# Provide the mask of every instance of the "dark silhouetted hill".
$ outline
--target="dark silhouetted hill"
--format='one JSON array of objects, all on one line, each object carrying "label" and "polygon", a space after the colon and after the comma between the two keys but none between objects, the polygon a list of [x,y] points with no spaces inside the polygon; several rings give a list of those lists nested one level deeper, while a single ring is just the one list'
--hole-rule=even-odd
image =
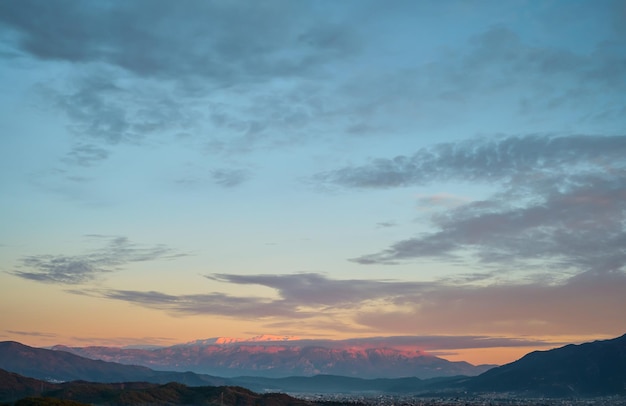
[{"label": "dark silhouetted hill", "polygon": [[21,376],[0,369],[0,402],[15,402],[15,406],[38,406],[43,405],[76,406],[86,404],[126,406],[135,405],[205,405],[269,406],[312,406],[316,404],[277,393],[259,394],[240,387],[223,386],[219,387],[210,386],[190,387],[177,383],[170,383],[162,385],[150,383],[132,382],[110,384],[81,381],[77,381],[62,383],[51,383]]},{"label": "dark silhouetted hill", "polygon": [[517,361],[490,370],[469,380],[468,388],[474,391],[513,392],[525,393],[529,395],[538,395],[562,397],[567,396],[581,396],[626,395],[626,335],[614,339],[598,341],[577,345],[570,345],[546,351],[536,351],[528,354]]}]

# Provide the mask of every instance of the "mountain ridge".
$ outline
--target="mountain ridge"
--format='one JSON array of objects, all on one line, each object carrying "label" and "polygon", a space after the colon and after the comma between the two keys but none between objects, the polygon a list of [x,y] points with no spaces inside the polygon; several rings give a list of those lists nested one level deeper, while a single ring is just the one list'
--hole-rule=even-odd
[{"label": "mountain ridge", "polygon": [[175,381],[191,385],[217,385],[226,383],[223,378],[186,372],[156,371],[144,366],[122,364],[101,360],[92,360],[69,352],[32,347],[13,341],[0,342],[0,368],[25,376],[50,381],[60,381],[85,380],[95,382],[109,382],[142,381],[157,383],[164,383]]},{"label": "mountain ridge", "polygon": [[511,363],[494,368],[472,379],[467,387],[472,390],[491,391],[514,391],[530,394],[537,393],[554,396],[593,396],[607,393],[626,394],[626,334],[616,338],[577,344],[569,344],[562,347],[544,351],[534,351]]},{"label": "mountain ridge", "polygon": [[212,338],[207,344],[207,340],[199,340],[186,345],[178,345],[153,349],[130,349],[98,346],[79,347],[55,346],[51,349],[70,352],[83,357],[127,364],[140,365],[159,370],[190,371],[197,373],[229,377],[245,375],[255,375],[276,378],[291,376],[310,376],[322,374],[349,376],[364,378],[397,378],[413,376],[423,379],[442,376],[468,375],[475,376],[493,367],[493,365],[475,365],[462,361],[449,361],[424,352],[418,349],[381,347],[341,342],[333,342],[333,347],[320,345],[320,341],[315,340],[263,341],[240,341],[217,344]]}]

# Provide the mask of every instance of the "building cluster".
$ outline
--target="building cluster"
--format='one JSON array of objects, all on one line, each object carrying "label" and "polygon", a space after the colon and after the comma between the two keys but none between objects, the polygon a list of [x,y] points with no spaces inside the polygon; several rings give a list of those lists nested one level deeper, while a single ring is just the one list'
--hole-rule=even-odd
[{"label": "building cluster", "polygon": [[501,394],[473,396],[469,397],[421,397],[409,394],[404,395],[398,394],[305,394],[299,393],[292,396],[314,402],[327,402],[331,404],[375,406],[626,406],[626,397],[620,397],[582,398],[578,399],[572,398],[565,399],[545,398],[523,398],[513,395],[509,396]]}]

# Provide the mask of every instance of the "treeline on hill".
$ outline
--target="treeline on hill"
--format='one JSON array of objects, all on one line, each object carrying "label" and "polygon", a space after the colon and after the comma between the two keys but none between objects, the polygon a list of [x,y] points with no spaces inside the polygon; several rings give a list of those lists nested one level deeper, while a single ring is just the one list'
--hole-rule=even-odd
[{"label": "treeline on hill", "polygon": [[0,370],[0,401],[3,405],[26,406],[52,405],[75,406],[94,404],[103,405],[127,406],[144,404],[173,405],[200,405],[274,406],[312,406],[321,404],[298,399],[282,393],[268,393],[260,394],[241,387],[231,386],[207,386],[191,387],[178,383],[158,384],[137,382],[117,383],[95,383],[83,381],[75,381],[55,384],[21,376],[17,374]]}]

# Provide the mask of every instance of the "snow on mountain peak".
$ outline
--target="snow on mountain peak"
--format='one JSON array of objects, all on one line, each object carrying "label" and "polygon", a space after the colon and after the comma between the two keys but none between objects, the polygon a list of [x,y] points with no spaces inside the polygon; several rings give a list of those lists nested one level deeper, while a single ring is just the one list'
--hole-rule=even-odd
[{"label": "snow on mountain peak", "polygon": [[294,336],[287,336],[269,335],[265,334],[263,335],[259,335],[249,338],[243,338],[221,337],[215,339],[215,344],[227,344],[247,342],[274,342],[289,341],[298,340],[301,338]]},{"label": "snow on mountain peak", "polygon": [[184,344],[187,345],[224,345],[240,343],[265,342],[280,342],[300,340],[302,338],[295,336],[289,336],[273,335],[265,334],[263,335],[259,335],[249,338],[227,337],[220,337],[212,338],[201,340],[197,340]]}]

